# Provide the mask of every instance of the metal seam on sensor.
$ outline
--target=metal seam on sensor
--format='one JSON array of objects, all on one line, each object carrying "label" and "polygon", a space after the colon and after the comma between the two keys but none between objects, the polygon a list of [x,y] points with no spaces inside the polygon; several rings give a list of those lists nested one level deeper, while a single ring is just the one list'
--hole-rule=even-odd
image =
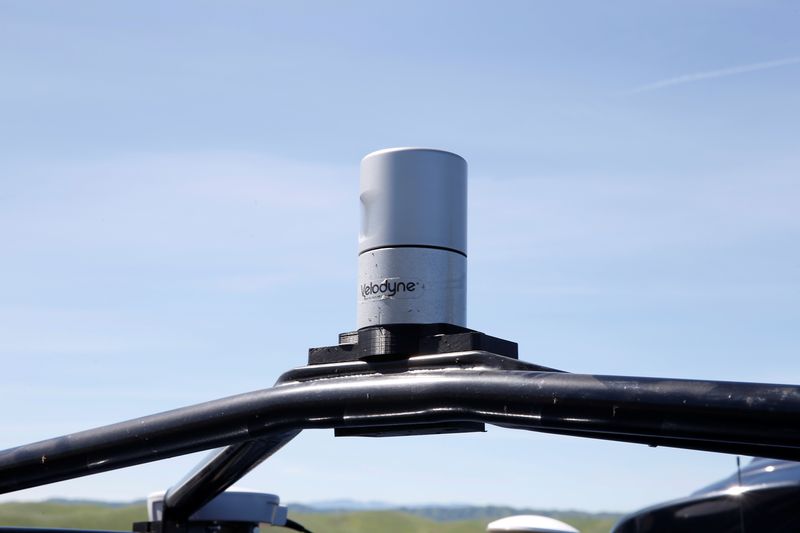
[{"label": "metal seam on sensor", "polygon": [[465,252],[455,249],[447,247],[432,245],[406,244],[396,245],[377,246],[363,250],[358,254],[359,256],[366,253],[382,249],[403,248],[419,248],[437,250],[455,253],[461,255],[466,258],[468,256]]}]

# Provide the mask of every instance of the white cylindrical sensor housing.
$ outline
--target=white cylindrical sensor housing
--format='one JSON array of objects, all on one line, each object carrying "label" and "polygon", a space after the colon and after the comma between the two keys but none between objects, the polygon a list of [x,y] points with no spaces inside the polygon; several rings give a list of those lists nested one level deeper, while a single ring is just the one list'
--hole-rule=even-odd
[{"label": "white cylindrical sensor housing", "polygon": [[443,323],[466,326],[466,250],[467,162],[458,155],[445,151],[423,148],[395,148],[370,153],[361,161],[360,197],[362,208],[362,221],[359,241],[358,306],[357,318],[358,328],[378,325]]}]

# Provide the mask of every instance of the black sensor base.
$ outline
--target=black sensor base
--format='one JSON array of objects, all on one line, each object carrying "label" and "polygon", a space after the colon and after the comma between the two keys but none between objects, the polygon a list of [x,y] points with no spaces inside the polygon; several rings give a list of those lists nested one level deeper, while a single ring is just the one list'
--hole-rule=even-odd
[{"label": "black sensor base", "polygon": [[466,328],[449,324],[393,324],[395,325],[369,326],[356,331],[339,334],[339,345],[309,349],[308,364],[313,365],[363,360],[364,361],[404,358],[419,355],[427,355],[474,351],[483,351],[514,359],[518,359],[518,348],[517,343],[494,337]]},{"label": "black sensor base", "polygon": [[[494,358],[493,363],[503,360],[518,364],[518,347],[516,343],[495,337],[470,329],[449,324],[395,324],[362,328],[358,331],[339,334],[339,345],[309,349],[309,364],[305,372],[299,371],[297,377],[305,374],[306,380],[315,374],[312,370],[315,365],[326,373],[331,371],[327,365],[333,365],[335,374],[347,373],[353,363],[368,364],[374,372],[388,372],[408,369],[417,356],[439,356],[446,357],[450,354],[462,354],[466,359],[473,359],[478,351],[487,355],[476,355],[480,359]],[[464,422],[436,423],[363,428],[359,427],[339,427],[335,429],[335,436],[364,436],[375,437],[421,435],[451,433],[480,432],[486,431],[484,423]],[[467,363],[454,355],[455,360],[449,360],[449,364],[456,366]],[[358,372],[365,372],[364,368],[359,367]],[[431,360],[427,364],[437,364]]]},{"label": "black sensor base", "polygon": [[380,437],[399,436],[426,435],[458,433],[485,432],[485,424],[476,422],[452,422],[454,423],[410,424],[376,427],[343,427],[335,428],[335,437],[357,436],[366,437]]}]

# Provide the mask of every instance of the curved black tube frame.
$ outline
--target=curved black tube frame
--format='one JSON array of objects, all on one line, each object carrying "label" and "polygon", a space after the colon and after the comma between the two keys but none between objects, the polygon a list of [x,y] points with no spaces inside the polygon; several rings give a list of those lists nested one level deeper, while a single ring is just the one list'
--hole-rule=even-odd
[{"label": "curved black tube frame", "polygon": [[[185,517],[285,444],[303,429],[371,427],[446,422],[480,422],[511,428],[663,446],[800,460],[800,386],[784,385],[586,375],[534,370],[537,366],[516,362],[518,370],[474,365],[451,369],[441,365],[418,365],[404,361],[402,369],[393,371],[355,366],[342,373],[316,369],[288,373],[276,386],[26,445],[0,452],[0,493],[7,492],[223,446],[166,494],[171,519]],[[488,357],[492,354],[468,353],[456,357]]]}]

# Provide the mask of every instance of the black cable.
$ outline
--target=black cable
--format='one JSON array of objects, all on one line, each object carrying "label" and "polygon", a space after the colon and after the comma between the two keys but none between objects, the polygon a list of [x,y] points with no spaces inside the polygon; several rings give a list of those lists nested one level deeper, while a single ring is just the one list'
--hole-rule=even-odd
[{"label": "black cable", "polygon": [[283,527],[297,531],[305,533],[313,533],[300,524],[288,518]]}]

